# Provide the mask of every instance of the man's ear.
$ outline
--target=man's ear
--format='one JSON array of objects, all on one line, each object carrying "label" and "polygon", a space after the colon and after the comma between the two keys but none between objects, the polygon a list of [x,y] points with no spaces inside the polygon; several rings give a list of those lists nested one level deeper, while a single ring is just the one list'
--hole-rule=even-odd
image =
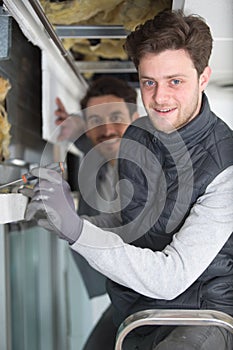
[{"label": "man's ear", "polygon": [[85,133],[88,139],[91,139],[90,133],[90,129],[86,129]]},{"label": "man's ear", "polygon": [[131,118],[132,120],[133,121],[139,118],[139,113],[138,112],[134,112]]},{"label": "man's ear", "polygon": [[210,78],[212,71],[210,67],[209,66],[205,67],[205,68],[203,72],[200,76],[199,80],[201,91],[204,91],[207,86],[210,79]]}]

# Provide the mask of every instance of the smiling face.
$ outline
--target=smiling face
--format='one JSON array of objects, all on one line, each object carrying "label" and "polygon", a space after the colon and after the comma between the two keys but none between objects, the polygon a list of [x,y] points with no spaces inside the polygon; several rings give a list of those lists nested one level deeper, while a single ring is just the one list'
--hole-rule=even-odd
[{"label": "smiling face", "polygon": [[94,97],[90,98],[87,104],[87,109],[85,110],[86,128],[86,135],[97,148],[100,153],[108,160],[110,160],[116,158],[119,150],[121,137],[122,137],[125,131],[131,122],[137,117],[136,113],[131,117],[127,105],[123,99],[112,95],[107,95],[103,96]]},{"label": "smiling face", "polygon": [[169,133],[180,128],[196,117],[200,110],[202,97],[202,93],[208,83],[211,71],[207,66],[199,77],[191,59],[187,53],[182,50],[166,50],[159,54],[149,53],[142,57],[138,69],[141,93],[143,102],[146,109],[153,124],[157,130]]}]

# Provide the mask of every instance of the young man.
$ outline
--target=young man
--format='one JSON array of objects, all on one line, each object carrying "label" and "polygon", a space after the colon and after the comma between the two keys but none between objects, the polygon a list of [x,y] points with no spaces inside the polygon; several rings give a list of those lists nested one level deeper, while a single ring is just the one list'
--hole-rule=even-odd
[{"label": "young man", "polygon": [[102,76],[91,83],[85,95],[80,103],[83,118],[76,116],[70,118],[61,100],[57,97],[56,102],[58,107],[54,114],[57,116],[56,124],[61,126],[61,131],[59,136],[59,140],[69,140],[73,142],[84,152],[85,156],[82,162],[78,181],[81,193],[78,212],[81,215],[85,215],[92,216],[109,210],[109,203],[113,200],[115,193],[115,185],[117,181],[117,167],[116,160],[118,155],[121,139],[126,129],[134,120],[138,118],[137,105],[137,93],[135,89],[122,80],[111,76]]},{"label": "young man", "polygon": [[[185,16],[180,12],[164,11],[138,28],[127,37],[125,48],[138,69],[143,102],[149,117],[141,118],[128,128],[122,140],[119,158],[119,167],[122,227],[120,235],[103,230],[78,217],[71,207],[56,203],[70,202],[69,189],[58,173],[51,172],[55,178],[50,181],[50,170],[40,168],[32,172],[41,179],[34,190],[35,194],[25,216],[31,220],[45,204],[47,211],[44,221],[39,220],[38,224],[56,231],[59,236],[68,241],[73,249],[85,257],[91,265],[109,278],[108,289],[114,311],[114,319],[116,326],[127,316],[137,311],[152,308],[159,309],[215,309],[233,315],[233,131],[211,111],[204,91],[210,78],[211,70],[208,64],[212,46],[212,38],[209,28],[199,16]],[[233,337],[224,330],[217,327],[170,327],[163,326],[155,328],[144,328],[126,339],[124,349],[176,350],[181,349],[230,350],[233,346]],[[97,339],[95,349],[99,349]]]}]

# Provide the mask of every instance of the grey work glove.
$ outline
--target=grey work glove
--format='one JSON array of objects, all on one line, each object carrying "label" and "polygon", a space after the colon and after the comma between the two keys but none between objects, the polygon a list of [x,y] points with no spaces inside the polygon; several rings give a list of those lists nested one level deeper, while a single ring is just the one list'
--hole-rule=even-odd
[{"label": "grey work glove", "polygon": [[56,233],[61,238],[66,240],[72,245],[79,237],[82,231],[83,221],[76,213],[74,204],[69,185],[57,171],[42,167],[40,168],[35,168],[30,171],[32,175],[38,177],[38,181],[33,189],[33,194],[25,188],[19,191],[28,197],[32,197],[26,209],[25,218],[28,221],[34,219],[37,221],[38,225],[48,230]]}]

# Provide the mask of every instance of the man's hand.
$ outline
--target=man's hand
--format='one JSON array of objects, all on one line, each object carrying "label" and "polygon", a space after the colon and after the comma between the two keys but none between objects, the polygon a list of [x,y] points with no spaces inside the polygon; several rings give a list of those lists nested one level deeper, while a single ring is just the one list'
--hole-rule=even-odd
[{"label": "man's hand", "polygon": [[[34,219],[37,221],[38,225],[46,229],[54,232],[61,238],[66,240],[72,245],[79,237],[82,231],[83,221],[76,213],[74,204],[69,185],[58,172],[47,168],[35,168],[31,170],[31,174],[38,177],[38,181],[33,190],[34,193],[27,207],[25,217],[27,221]],[[27,196],[29,194],[22,189],[20,192]]]},{"label": "man's hand", "polygon": [[69,115],[64,106],[60,98],[57,97],[56,100],[57,108],[54,113],[57,117],[56,121],[55,119],[55,124],[60,126],[61,127],[61,131],[58,137],[58,141],[62,141],[66,140],[68,141],[75,142],[84,132],[84,122],[82,118],[80,116],[76,115]]},{"label": "man's hand", "polygon": [[57,109],[55,110],[55,114],[57,117],[56,121],[54,122],[58,125],[59,125],[65,120],[69,117],[69,115],[65,108],[65,107],[62,102],[60,98],[58,96],[55,101],[57,106]]}]

